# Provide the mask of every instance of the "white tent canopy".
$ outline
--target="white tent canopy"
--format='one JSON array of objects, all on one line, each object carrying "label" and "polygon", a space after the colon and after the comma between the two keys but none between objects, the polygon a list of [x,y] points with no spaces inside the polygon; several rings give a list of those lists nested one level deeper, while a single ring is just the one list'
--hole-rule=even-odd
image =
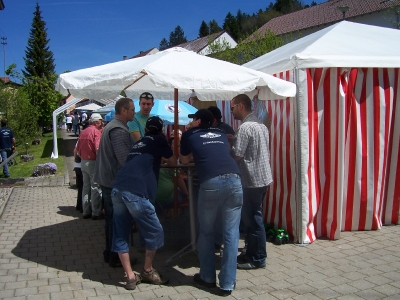
[{"label": "white tent canopy", "polygon": [[87,110],[91,111],[96,110],[100,108],[101,108],[101,106],[94,103],[91,103],[83,106],[77,107],[76,106],[75,110]]},{"label": "white tent canopy", "polygon": [[84,97],[93,99],[100,98],[112,98],[118,96],[123,89],[129,98],[138,98],[143,91],[150,91],[156,99],[176,99],[174,88],[178,90],[177,100],[187,100],[194,91],[200,100],[230,99],[240,93],[251,92],[258,87],[267,87],[271,94],[271,98],[277,99],[295,96],[296,88],[294,84],[281,80],[270,75],[227,62],[200,55],[182,48],[171,48],[151,55],[66,73],[60,75],[57,84],[57,90],[65,95],[69,93],[77,97]]},{"label": "white tent canopy", "polygon": [[255,59],[243,65],[250,68],[271,74],[293,69],[331,67],[370,67],[391,68],[394,66],[400,66],[400,31],[398,30],[343,21],[326,28],[283,46]]}]

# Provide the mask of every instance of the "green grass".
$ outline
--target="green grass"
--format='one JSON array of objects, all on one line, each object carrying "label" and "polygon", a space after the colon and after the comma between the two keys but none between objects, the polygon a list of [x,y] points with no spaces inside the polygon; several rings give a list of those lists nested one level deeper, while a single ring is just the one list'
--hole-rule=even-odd
[{"label": "green grass", "polygon": [[[43,134],[40,145],[30,145],[28,150],[28,154],[32,154],[34,158],[32,161],[26,162],[22,162],[19,155],[26,154],[26,150],[22,145],[17,147],[18,154],[15,158],[17,165],[13,165],[9,167],[10,178],[14,178],[31,177],[34,169],[37,165],[42,164],[49,162],[53,162],[57,165],[57,169],[56,176],[60,176],[64,175],[65,166],[64,163],[64,157],[61,153],[57,159],[51,159],[51,154],[53,150],[53,132]],[[60,130],[57,133],[57,137],[59,148],[63,140],[60,137]]]}]

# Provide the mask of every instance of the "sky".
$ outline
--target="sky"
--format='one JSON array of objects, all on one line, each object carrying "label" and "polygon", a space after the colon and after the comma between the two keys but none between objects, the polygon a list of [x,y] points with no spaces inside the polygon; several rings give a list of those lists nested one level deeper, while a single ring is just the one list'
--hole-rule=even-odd
[{"label": "sky", "polygon": [[[228,12],[235,15],[239,9],[244,13],[251,14],[255,13],[260,9],[266,9],[272,1],[268,0],[205,0],[199,1],[165,0],[142,1],[126,0],[98,1],[90,0],[86,1],[62,0],[3,0],[6,9],[0,11],[0,37],[6,37],[6,45],[0,44],[0,76],[4,76],[4,70],[14,62],[17,66],[17,71],[23,69],[25,65],[24,61],[25,53],[35,10],[36,2],[39,3],[42,19],[46,22],[47,34],[50,49],[54,54],[56,73],[60,74],[68,70],[73,71],[122,60],[124,56],[131,57],[154,47],[159,47],[160,41],[164,38],[169,39],[169,34],[179,25],[183,30],[188,41],[197,39],[202,20],[208,22],[215,19],[221,27]],[[302,4],[310,4],[313,0],[302,0]],[[319,4],[326,0],[314,0]]]}]

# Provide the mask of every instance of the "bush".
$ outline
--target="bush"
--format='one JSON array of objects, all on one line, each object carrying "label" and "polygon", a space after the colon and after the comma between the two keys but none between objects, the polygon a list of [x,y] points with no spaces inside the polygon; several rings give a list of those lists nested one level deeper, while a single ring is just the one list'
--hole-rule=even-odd
[{"label": "bush", "polygon": [[32,176],[34,177],[50,175],[54,175],[57,171],[57,167],[56,164],[49,162],[50,163],[40,164],[34,168]]}]

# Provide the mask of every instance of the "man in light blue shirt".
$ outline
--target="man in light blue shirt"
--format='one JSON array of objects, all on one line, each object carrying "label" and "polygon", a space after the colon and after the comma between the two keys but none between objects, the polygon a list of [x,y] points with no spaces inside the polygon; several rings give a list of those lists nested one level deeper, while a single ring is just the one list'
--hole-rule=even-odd
[{"label": "man in light blue shirt", "polygon": [[151,110],[154,105],[154,98],[151,93],[145,92],[140,95],[139,100],[140,111],[135,114],[134,120],[127,123],[129,130],[134,142],[135,142],[145,135],[145,128],[146,122],[150,115]]}]

